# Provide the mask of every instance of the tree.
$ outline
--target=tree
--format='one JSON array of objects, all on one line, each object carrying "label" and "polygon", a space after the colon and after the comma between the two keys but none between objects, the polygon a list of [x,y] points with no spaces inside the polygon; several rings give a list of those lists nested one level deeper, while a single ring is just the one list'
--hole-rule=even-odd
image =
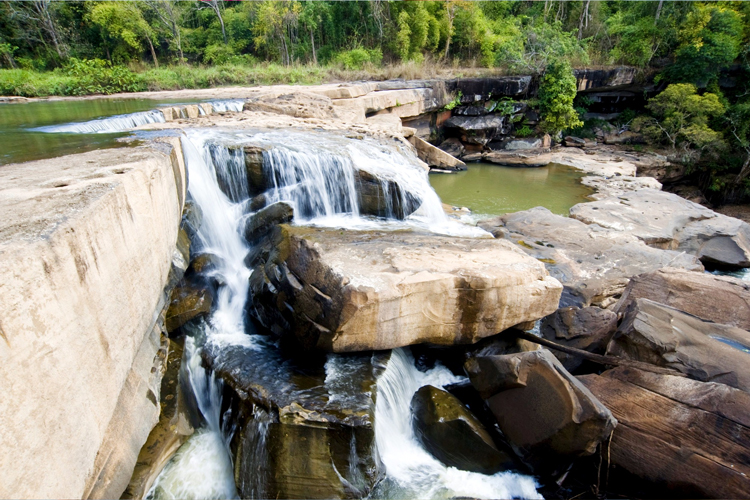
[{"label": "tree", "polygon": [[[92,6],[86,17],[95,25],[99,27],[106,42],[115,43],[114,51],[134,51],[139,53],[142,49],[141,40],[145,40],[149,47],[152,58],[156,67],[158,67],[158,61],[153,43],[155,36],[154,30],[143,17],[139,4],[132,2],[98,2],[90,4]],[[109,48],[105,47],[109,53]]]},{"label": "tree", "polygon": [[25,27],[24,31],[29,39],[35,39],[46,45],[51,42],[59,59],[65,59],[68,54],[68,48],[63,42],[57,20],[57,3],[53,4],[50,0],[35,0],[24,2],[4,2],[9,8],[11,13],[11,17]]},{"label": "tree", "polygon": [[667,70],[669,81],[702,84],[716,80],[720,71],[728,66],[739,56],[742,43],[743,28],[740,14],[730,8],[714,5],[699,5],[696,9],[689,13],[680,27],[678,34],[680,44],[675,53],[675,64]]},{"label": "tree", "polygon": [[577,82],[569,62],[557,60],[550,63],[547,68],[541,82],[538,94],[540,103],[541,129],[551,134],[556,134],[563,130],[582,126],[583,124],[573,106],[574,99],[577,93]]},{"label": "tree", "polygon": [[721,143],[722,135],[709,127],[709,119],[723,115],[726,110],[716,94],[710,93],[699,95],[694,84],[671,84],[662,92],[650,100],[646,107],[651,113],[652,117],[642,117],[633,122],[634,129],[641,131],[655,141],[668,143],[673,150],[680,144],[687,153],[693,145],[701,149],[711,145],[717,145]]},{"label": "tree", "polygon": [[221,13],[220,2],[223,2],[223,0],[200,0],[200,4],[206,6],[212,10],[216,15],[220,23],[221,30],[224,44],[227,45],[228,41],[226,33],[224,21]]},{"label": "tree", "polygon": [[180,62],[184,62],[184,57],[182,45],[180,24],[182,16],[182,12],[177,0],[144,0],[145,4],[151,9],[164,27],[169,31],[176,46]]}]

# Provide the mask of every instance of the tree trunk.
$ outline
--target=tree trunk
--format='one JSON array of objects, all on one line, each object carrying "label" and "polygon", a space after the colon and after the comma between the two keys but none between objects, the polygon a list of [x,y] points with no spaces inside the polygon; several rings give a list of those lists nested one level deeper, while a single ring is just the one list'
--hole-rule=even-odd
[{"label": "tree trunk", "polygon": [[658,4],[658,5],[655,17],[655,25],[658,20],[659,20],[661,12],[663,5],[663,1],[665,0],[660,0]]},{"label": "tree trunk", "polygon": [[316,66],[318,63],[316,53],[314,37],[314,34],[312,29],[310,29],[310,35],[312,48],[313,62]]},{"label": "tree trunk", "polygon": [[591,0],[586,0],[585,5],[582,10],[581,15],[579,21],[578,33],[577,37],[580,41],[582,38],[583,30],[585,21],[587,26],[588,13]]},{"label": "tree trunk", "polygon": [[750,174],[750,150],[746,154],[746,158],[744,162],[741,170],[735,180],[735,184],[739,184],[742,180]]},{"label": "tree trunk", "polygon": [[453,6],[449,5],[449,0],[446,0],[446,13],[448,21],[448,33],[446,39],[445,47],[443,57],[443,59],[447,61],[449,52],[450,45],[452,37],[453,28],[454,8]]},{"label": "tree trunk", "polygon": [[158,69],[159,65],[156,53],[155,54],[155,49],[151,40],[149,37],[145,37],[148,43],[152,57],[155,67]]}]

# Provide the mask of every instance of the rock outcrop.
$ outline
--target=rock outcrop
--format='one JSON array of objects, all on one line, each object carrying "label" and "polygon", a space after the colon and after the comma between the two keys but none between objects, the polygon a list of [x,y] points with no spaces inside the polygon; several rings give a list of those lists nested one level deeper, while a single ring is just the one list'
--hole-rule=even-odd
[{"label": "rock outcrop", "polygon": [[630,281],[615,309],[619,312],[625,312],[630,304],[641,297],[666,305],[708,321],[729,325],[750,331],[750,283],[733,277],[691,272],[681,269],[665,268],[657,271],[633,277]]},{"label": "rock outcrop", "polygon": [[597,224],[603,227],[633,235],[656,248],[684,251],[695,255],[707,264],[737,267],[750,267],[750,225],[740,220],[725,216],[673,194],[651,189],[644,189],[622,196],[573,206],[570,211],[571,216],[588,224]]},{"label": "rock outcrop", "polygon": [[[611,338],[617,330],[617,315],[611,311],[595,307],[565,307],[558,310],[553,314],[543,319],[540,326],[540,331],[543,337],[558,344],[603,355]],[[583,361],[580,357],[571,355],[560,351],[551,351],[569,372],[579,367]]]},{"label": "rock outcrop", "polygon": [[696,257],[680,252],[656,249],[648,246],[633,236],[620,232],[604,229],[595,225],[587,225],[577,220],[553,214],[545,208],[539,207],[507,215],[487,222],[482,227],[489,231],[493,228],[509,240],[515,243],[527,253],[545,263],[550,273],[566,286],[560,306],[613,305],[616,301],[613,297],[620,295],[626,287],[630,277],[669,266],[692,270],[704,270]]},{"label": "rock outcrop", "polygon": [[635,299],[628,308],[618,329],[607,349],[608,354],[632,359],[674,369],[696,380],[721,383],[750,392],[750,369],[748,363],[750,356],[750,332],[734,327],[705,321],[673,308],[645,299]]},{"label": "rock outcrop", "polygon": [[448,466],[484,474],[493,474],[513,466],[513,459],[499,450],[482,424],[455,396],[443,390],[428,385],[421,388],[415,393],[411,403],[414,433],[425,448],[436,458]]},{"label": "rock outcrop", "polygon": [[229,386],[239,399],[239,409],[234,418],[238,428],[234,440],[236,485],[242,498],[363,498],[384,474],[375,444],[374,413],[378,377],[384,370],[389,358],[389,353],[343,355],[301,360],[285,355],[272,345],[249,347],[208,345],[203,358]]},{"label": "rock outcrop", "polygon": [[518,455],[536,470],[552,470],[567,466],[567,462],[577,457],[592,454],[601,441],[608,438],[617,423],[610,412],[574,377],[567,372],[556,358],[547,349],[513,354],[475,357],[468,360],[465,367],[473,385],[484,399],[496,418],[500,429]]},{"label": "rock outcrop", "polygon": [[[607,456],[613,467],[609,470],[610,482],[616,481],[623,470],[631,475],[620,479],[628,485],[661,497],[666,495],[684,498],[745,498],[750,490],[750,465],[747,459],[747,451],[750,446],[750,396],[745,392],[717,383],[706,383],[675,376],[662,375],[625,368],[618,368],[599,375],[585,375],[578,379],[611,410],[619,423],[612,436]],[[641,486],[637,484],[638,480],[645,481]]]},{"label": "rock outcrop", "polygon": [[0,288],[0,380],[5,394],[1,408],[0,498],[118,498],[126,488],[140,449],[159,416],[159,390],[165,353],[161,323],[166,300],[164,289],[170,272],[185,196],[185,171],[177,140],[170,144],[102,150],[54,159],[4,166],[0,171]]},{"label": "rock outcrop", "polygon": [[548,276],[543,264],[523,254],[510,243],[492,239],[452,238],[406,231],[377,232],[344,231],[281,225],[246,260],[252,270],[249,311],[266,327],[280,334],[292,333],[305,347],[337,352],[385,349],[425,342],[444,345],[471,343],[515,325],[548,315],[557,308],[561,285]]}]

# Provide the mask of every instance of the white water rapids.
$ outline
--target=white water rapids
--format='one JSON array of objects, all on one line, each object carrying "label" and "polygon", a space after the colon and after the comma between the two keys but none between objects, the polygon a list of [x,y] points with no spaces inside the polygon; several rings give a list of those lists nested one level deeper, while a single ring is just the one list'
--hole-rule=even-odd
[{"label": "white water rapids", "polygon": [[[242,171],[244,158],[231,148],[246,143],[273,145],[274,150],[264,153],[264,168],[273,173],[276,184],[266,195],[270,201],[284,200],[293,204],[301,214],[295,217],[295,223],[352,229],[393,229],[409,227],[446,234],[482,236],[484,232],[448,219],[442,210],[440,200],[429,185],[426,172],[417,165],[412,154],[395,144],[384,145],[371,140],[345,139],[322,133],[282,132],[247,133],[188,130],[182,141],[189,178],[189,194],[202,211],[203,219],[192,252],[211,252],[219,257],[220,263],[211,273],[220,284],[211,316],[202,324],[196,337],[185,340],[190,381],[205,423],[180,449],[159,476],[149,493],[149,498],[236,498],[231,455],[227,446],[232,431],[221,424],[221,385],[200,364],[200,342],[239,345],[249,349],[261,349],[260,342],[248,330],[244,317],[250,271],[245,267],[244,260],[249,248],[240,234],[248,195]],[[509,472],[489,476],[446,467],[422,448],[411,429],[410,401],[418,388],[429,383],[439,387],[460,380],[441,365],[423,374],[417,370],[407,349],[396,349],[393,353],[385,371],[378,381],[375,415],[376,442],[387,476],[372,494],[378,497],[405,498],[448,498],[458,496],[477,498],[539,498],[533,478]],[[419,202],[419,209],[402,221],[360,216],[352,175],[355,167],[382,179],[397,183],[401,191]],[[338,355],[331,354],[326,364],[326,385],[335,386],[347,372]],[[264,447],[266,425],[259,419],[257,444]],[[259,485],[249,490],[262,495],[263,487]],[[218,186],[221,178],[225,183],[225,192]],[[238,185],[226,186],[231,177]],[[257,457],[265,456],[259,449]]]}]

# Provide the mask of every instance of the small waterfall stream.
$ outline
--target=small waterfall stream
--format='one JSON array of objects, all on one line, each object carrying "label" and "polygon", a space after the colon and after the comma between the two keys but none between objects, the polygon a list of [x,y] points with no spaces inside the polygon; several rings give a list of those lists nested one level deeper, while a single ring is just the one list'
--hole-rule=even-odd
[{"label": "small waterfall stream", "polygon": [[[197,326],[191,338],[186,339],[187,373],[205,424],[180,449],[155,481],[148,498],[236,498],[232,460],[228,447],[232,431],[221,420],[221,383],[201,366],[200,350],[209,344],[240,346],[269,360],[279,354],[268,350],[266,338],[252,333],[251,326],[244,324],[249,272],[243,261],[249,249],[241,233],[248,198],[243,156],[237,152],[237,143],[270,144],[276,147],[264,153],[264,169],[273,176],[274,186],[265,194],[269,201],[285,200],[296,206],[295,223],[348,228],[414,228],[448,234],[480,236],[486,233],[450,220],[443,213],[439,198],[429,186],[427,174],[402,154],[398,146],[383,146],[374,141],[347,139],[293,132],[247,133],[186,130],[182,143],[189,176],[189,194],[202,211],[203,219],[192,251],[209,252],[217,256],[220,263],[209,273],[219,284],[211,316]],[[373,494],[378,497],[401,498],[448,498],[455,495],[482,498],[538,497],[533,479],[510,472],[487,476],[446,467],[429,455],[414,438],[409,407],[414,392],[425,383],[440,386],[460,380],[440,365],[426,373],[418,372],[407,349],[394,350],[384,374],[379,378],[375,414],[375,439],[387,474]],[[361,216],[354,183],[355,167],[397,184],[402,191],[420,202],[418,209],[403,221]],[[351,392],[348,359],[331,353],[325,364],[325,387],[333,401]],[[251,447],[260,467],[264,460],[269,417],[260,407]],[[244,477],[243,491],[250,491],[255,498],[265,497],[263,479]],[[281,364],[279,374],[270,377],[283,377]]]},{"label": "small waterfall stream", "polygon": [[33,130],[41,132],[52,133],[111,133],[120,132],[151,123],[162,123],[166,121],[162,112],[158,110],[147,111],[113,116],[82,122],[69,123],[39,127]]}]

